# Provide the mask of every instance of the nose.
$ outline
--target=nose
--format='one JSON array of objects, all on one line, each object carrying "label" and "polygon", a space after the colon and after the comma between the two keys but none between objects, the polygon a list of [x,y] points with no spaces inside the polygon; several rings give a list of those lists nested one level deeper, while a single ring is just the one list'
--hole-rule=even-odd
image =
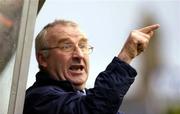
[{"label": "nose", "polygon": [[76,46],[73,52],[73,57],[83,58],[84,56],[84,54],[81,49],[77,46]]}]

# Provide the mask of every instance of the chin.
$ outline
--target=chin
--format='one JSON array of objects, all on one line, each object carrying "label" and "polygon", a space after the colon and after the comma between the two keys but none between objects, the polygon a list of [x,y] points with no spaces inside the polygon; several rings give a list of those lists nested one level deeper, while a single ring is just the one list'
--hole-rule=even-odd
[{"label": "chin", "polygon": [[78,86],[82,86],[85,85],[84,82],[74,82],[73,84]]},{"label": "chin", "polygon": [[84,83],[87,81],[81,81],[77,82],[73,82],[75,83],[72,82],[74,86],[76,89],[84,89],[86,84]]}]

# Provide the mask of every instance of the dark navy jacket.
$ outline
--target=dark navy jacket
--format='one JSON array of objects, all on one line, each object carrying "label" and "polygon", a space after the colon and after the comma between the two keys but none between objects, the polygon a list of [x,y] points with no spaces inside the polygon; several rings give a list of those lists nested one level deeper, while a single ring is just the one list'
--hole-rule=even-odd
[{"label": "dark navy jacket", "polygon": [[122,102],[123,98],[128,90],[130,86],[134,81],[134,79],[137,74],[135,70],[129,65],[115,57],[111,63],[108,66],[105,71],[101,72],[96,79],[95,83],[94,88],[88,89],[86,89],[86,95],[81,94],[81,93],[76,91],[68,81],[59,81],[51,79],[48,73],[44,71],[41,71],[37,73],[36,77],[36,81],[33,86],[29,88],[26,92],[24,108],[23,114],[122,114],[117,112]]}]

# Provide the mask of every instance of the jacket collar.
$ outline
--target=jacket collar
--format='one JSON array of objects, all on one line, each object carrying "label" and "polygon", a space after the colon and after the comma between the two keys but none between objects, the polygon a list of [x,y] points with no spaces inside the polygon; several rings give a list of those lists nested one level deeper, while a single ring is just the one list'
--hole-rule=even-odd
[{"label": "jacket collar", "polygon": [[75,91],[75,90],[69,81],[55,80],[52,78],[50,77],[52,77],[48,72],[44,71],[39,71],[36,75],[36,83],[35,81],[34,86],[39,86],[37,87],[42,86],[49,86],[50,85],[57,86],[67,91]]}]

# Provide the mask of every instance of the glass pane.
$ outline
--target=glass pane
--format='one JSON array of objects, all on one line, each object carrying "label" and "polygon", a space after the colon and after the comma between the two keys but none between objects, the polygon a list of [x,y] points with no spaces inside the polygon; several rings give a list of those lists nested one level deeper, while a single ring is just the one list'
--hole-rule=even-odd
[{"label": "glass pane", "polygon": [[18,40],[18,36],[20,24],[21,14],[22,10],[23,0],[0,0],[0,55],[0,91],[1,89],[0,98],[0,102],[1,100],[0,107],[0,114],[6,114],[7,112],[9,100],[11,85],[13,73],[13,69],[15,60],[15,54]]}]

